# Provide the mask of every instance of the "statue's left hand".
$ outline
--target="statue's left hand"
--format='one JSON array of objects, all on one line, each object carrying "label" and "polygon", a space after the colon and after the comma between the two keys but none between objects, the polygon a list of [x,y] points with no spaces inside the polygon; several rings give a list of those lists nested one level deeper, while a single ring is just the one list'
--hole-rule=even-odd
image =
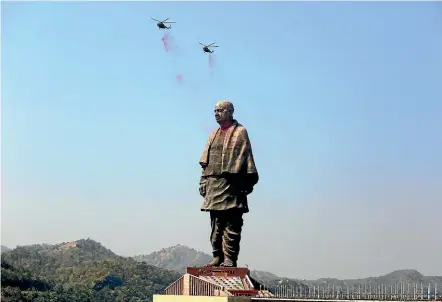
[{"label": "statue's left hand", "polygon": [[251,188],[249,188],[241,190],[241,194],[242,193],[246,195],[250,194],[251,192],[252,194],[253,188],[252,186]]}]

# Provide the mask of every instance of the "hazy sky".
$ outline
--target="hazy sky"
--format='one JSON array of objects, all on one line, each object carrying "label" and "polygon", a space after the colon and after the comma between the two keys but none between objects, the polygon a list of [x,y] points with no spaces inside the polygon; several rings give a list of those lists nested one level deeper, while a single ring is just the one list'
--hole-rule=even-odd
[{"label": "hazy sky", "polygon": [[[210,130],[216,128],[212,109],[218,100],[228,98],[235,104],[235,117],[248,128],[261,181],[250,196],[250,213],[246,215],[239,263],[281,275],[303,278],[334,277],[361,277],[384,274],[396,269],[414,268],[428,275],[442,275],[442,36],[442,6],[437,3],[331,3],[171,2],[6,3],[2,2],[2,244],[10,247],[34,243],[55,243],[89,237],[122,255],[144,254],[178,243],[210,253],[208,213],[200,212],[201,201],[198,191],[200,168],[198,162]],[[160,31],[150,17],[176,21],[171,31],[174,49],[166,53],[161,40],[165,31]],[[213,68],[198,42],[218,44]]]}]

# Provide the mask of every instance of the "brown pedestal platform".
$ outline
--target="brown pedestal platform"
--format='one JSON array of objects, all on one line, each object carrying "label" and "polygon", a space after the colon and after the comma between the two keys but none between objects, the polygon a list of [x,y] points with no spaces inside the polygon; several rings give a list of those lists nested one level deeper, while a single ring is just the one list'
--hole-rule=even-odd
[{"label": "brown pedestal platform", "polygon": [[165,295],[205,296],[246,296],[250,297],[263,296],[271,296],[271,293],[250,276],[250,272],[248,268],[239,267],[235,268],[219,267],[188,267],[185,274],[165,289]]}]

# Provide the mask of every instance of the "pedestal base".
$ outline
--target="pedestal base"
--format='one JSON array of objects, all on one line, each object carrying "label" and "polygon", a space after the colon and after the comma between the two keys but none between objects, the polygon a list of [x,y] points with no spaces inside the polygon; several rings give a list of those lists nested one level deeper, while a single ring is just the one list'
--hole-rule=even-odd
[{"label": "pedestal base", "polygon": [[179,295],[190,296],[207,296],[252,297],[263,296],[268,297],[272,295],[265,288],[250,276],[250,272],[248,268],[206,267],[188,267],[185,274],[165,289],[165,295],[175,296]]}]

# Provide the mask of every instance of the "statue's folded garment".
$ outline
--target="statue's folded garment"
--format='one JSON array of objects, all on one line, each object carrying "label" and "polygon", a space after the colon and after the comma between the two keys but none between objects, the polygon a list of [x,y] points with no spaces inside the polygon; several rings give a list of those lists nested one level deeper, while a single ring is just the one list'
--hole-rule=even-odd
[{"label": "statue's folded garment", "polygon": [[247,196],[253,190],[253,186],[258,182],[259,178],[253,156],[251,145],[247,131],[241,124],[234,120],[232,125],[226,131],[219,128],[211,133],[207,142],[200,160],[200,164],[203,168],[200,185],[205,186],[205,190],[204,203],[201,209],[203,211],[214,211],[234,209],[239,209],[244,213],[248,213]]}]

